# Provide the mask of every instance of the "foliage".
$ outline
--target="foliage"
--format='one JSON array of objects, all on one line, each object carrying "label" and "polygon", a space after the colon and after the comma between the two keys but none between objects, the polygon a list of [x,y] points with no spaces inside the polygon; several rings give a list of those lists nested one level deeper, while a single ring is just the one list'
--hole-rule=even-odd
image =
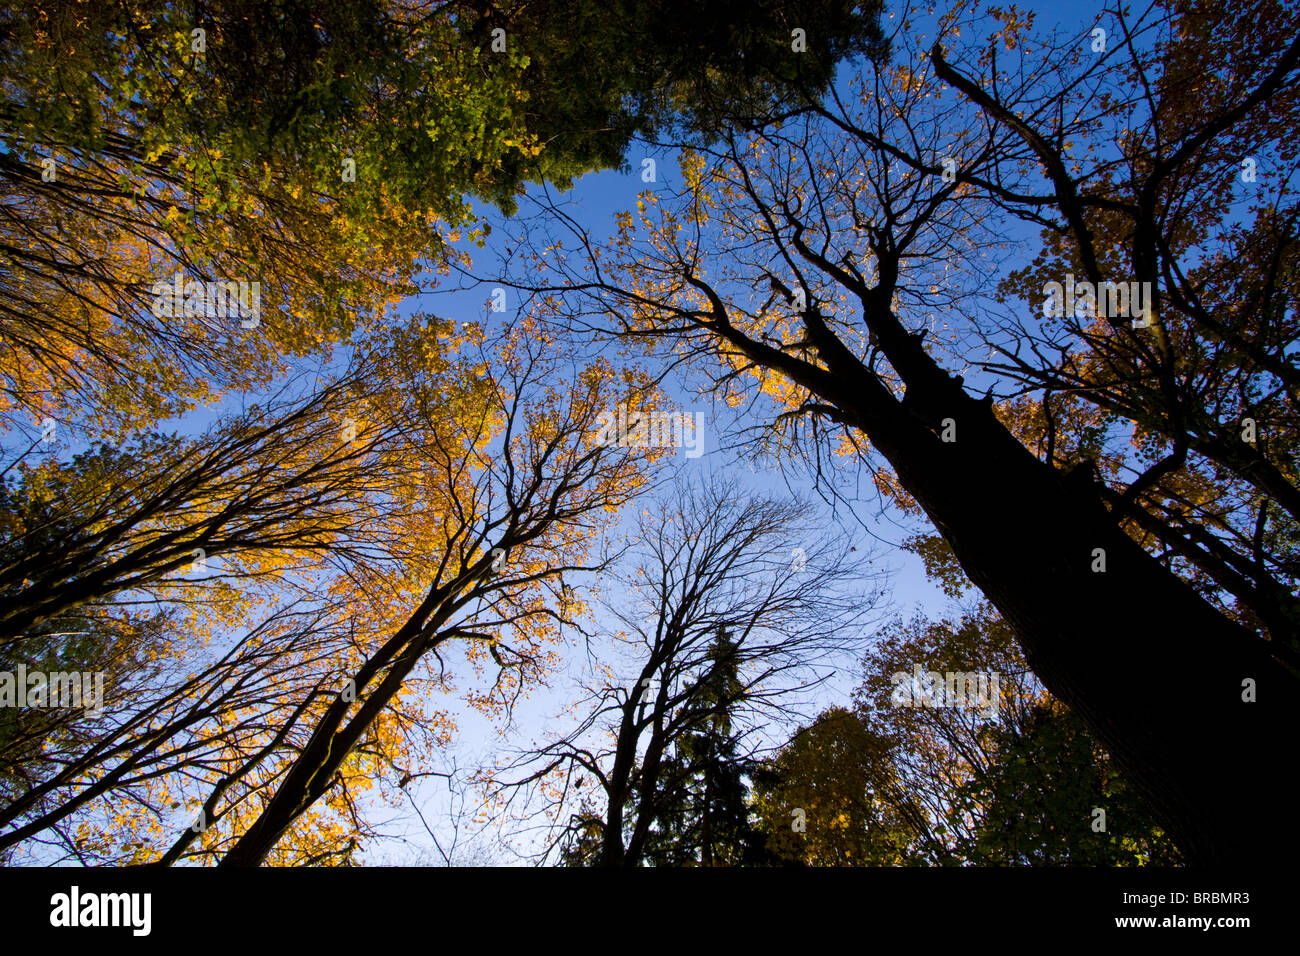
[{"label": "foliage", "polygon": [[988,774],[967,784],[959,799],[968,799],[983,808],[970,856],[979,864],[1073,866],[1175,865],[1180,861],[1175,849],[1079,719],[1055,700],[1035,706],[1025,727],[996,729],[993,743],[998,755]]},{"label": "foliage", "polygon": [[[1294,6],[1260,0],[1245,19],[1208,4],[1154,4],[1137,19],[1125,8],[1105,13],[1111,45],[1090,46],[1087,32],[1046,34],[1015,9],[955,10],[938,17],[939,41],[917,11],[906,13],[890,39],[894,62],[869,64],[828,102],[730,133],[712,147],[682,152],[682,187],[644,192],[603,243],[574,221],[529,250],[527,288],[556,298],[555,311],[575,329],[593,326],[673,367],[689,369],[728,403],[759,415],[744,432],[750,449],[804,464],[826,494],[847,497],[869,475],[884,509],[930,526],[907,537],[951,594],[970,581],[999,609],[1043,683],[1085,721],[1191,860],[1223,862],[1256,853],[1269,840],[1261,820],[1280,813],[1286,772],[1265,741],[1300,715],[1294,542],[1300,502],[1293,440],[1295,199],[1290,176],[1300,52]],[[1071,316],[1043,311],[1049,281],[1133,289],[1133,311],[1119,314],[1080,291]],[[1210,769],[1201,757],[1207,740],[1216,754],[1239,753],[1269,781],[1236,788],[1226,761]],[[1246,180],[1245,154],[1277,173]],[[1260,828],[1246,841],[1227,819]]]},{"label": "foliage", "polygon": [[657,866],[735,866],[753,862],[761,850],[749,821],[749,787],[746,779],[751,763],[740,755],[734,716],[746,693],[737,669],[738,644],[723,631],[718,634],[708,653],[708,664],[684,706],[689,731],[680,739],[673,754],[665,757],[660,773],[662,781],[654,798],[654,822],[645,846],[646,863]]},{"label": "foliage", "polygon": [[[1058,701],[1043,693],[1031,675],[1016,672],[1018,652],[1007,626],[985,608],[956,622],[916,620],[888,628],[866,659],[867,674],[853,708],[831,707],[791,737],[782,749],[755,771],[757,805],[770,850],[780,860],[803,865],[998,865],[1095,866],[1172,865],[1181,861],[1170,841],[1082,722]],[[970,669],[973,661],[1000,672],[1000,699],[996,719],[982,718],[960,708],[901,707],[893,696],[893,673],[909,672],[914,661],[929,670]],[[1102,829],[1095,809],[1106,810]]]},{"label": "foliage", "polygon": [[893,745],[875,732],[852,710],[834,706],[821,713],[813,723],[797,731],[781,750],[755,772],[755,805],[766,840],[766,848],[780,863],[808,866],[864,866],[897,865],[908,860],[909,834],[893,809],[875,791],[875,782],[888,766]]}]

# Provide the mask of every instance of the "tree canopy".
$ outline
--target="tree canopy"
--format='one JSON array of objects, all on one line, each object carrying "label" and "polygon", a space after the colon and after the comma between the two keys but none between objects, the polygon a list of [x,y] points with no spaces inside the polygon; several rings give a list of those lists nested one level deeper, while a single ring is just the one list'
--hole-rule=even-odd
[{"label": "tree canopy", "polygon": [[[680,185],[646,193],[606,243],[572,220],[559,221],[515,280],[547,301],[568,327],[611,336],[694,372],[734,405],[761,409],[762,446],[781,458],[800,454],[832,495],[841,461],[866,470],[887,506],[930,522],[912,543],[956,587],[973,582],[1012,626],[1033,671],[1097,736],[1181,848],[1202,863],[1261,853],[1287,788],[1274,736],[1300,714],[1296,673],[1294,459],[1289,421],[1295,356],[1291,283],[1296,205],[1288,171],[1300,55],[1293,7],[1261,1],[1244,20],[1206,4],[1152,4],[1139,14],[1115,10],[1098,33],[1046,34],[1012,8],[939,16],[937,40],[907,18],[890,37],[893,60],[870,64],[824,103],[784,114],[682,155]],[[1206,765],[1207,740],[1225,763]]]},{"label": "tree canopy", "polygon": [[[0,846],[5,862],[148,866],[360,865],[416,840],[444,863],[494,858],[579,866],[1136,866],[1249,863],[1293,844],[1282,734],[1300,717],[1300,494],[1295,133],[1300,104],[1300,9],[1272,0],[1230,11],[1196,0],[1108,8],[1052,30],[1016,6],[929,11],[832,0],[554,0],[17,1],[0,12]],[[636,162],[653,151],[664,175],[637,176]]]}]

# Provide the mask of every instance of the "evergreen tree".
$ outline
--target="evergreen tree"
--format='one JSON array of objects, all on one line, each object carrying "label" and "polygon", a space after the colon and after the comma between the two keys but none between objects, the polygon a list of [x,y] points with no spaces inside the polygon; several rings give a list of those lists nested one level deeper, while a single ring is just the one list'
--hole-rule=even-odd
[{"label": "evergreen tree", "polygon": [[738,671],[737,645],[723,628],[718,635],[708,654],[709,664],[688,701],[684,723],[692,728],[678,743],[673,754],[666,757],[661,772],[654,831],[647,843],[646,859],[658,866],[728,866],[754,862],[760,846],[749,820],[749,775],[752,763],[738,753],[738,737],[734,724],[736,707],[745,695]]}]

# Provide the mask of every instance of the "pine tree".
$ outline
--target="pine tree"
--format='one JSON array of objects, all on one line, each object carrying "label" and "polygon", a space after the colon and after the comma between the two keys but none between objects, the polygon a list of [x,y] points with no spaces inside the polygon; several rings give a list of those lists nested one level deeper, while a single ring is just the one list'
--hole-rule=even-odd
[{"label": "pine tree", "polygon": [[708,653],[708,664],[687,704],[683,722],[692,729],[678,742],[675,753],[665,758],[661,772],[654,831],[647,843],[645,859],[658,866],[726,866],[754,862],[759,844],[749,820],[749,761],[739,755],[733,713],[746,694],[738,670],[738,646],[723,628]]}]

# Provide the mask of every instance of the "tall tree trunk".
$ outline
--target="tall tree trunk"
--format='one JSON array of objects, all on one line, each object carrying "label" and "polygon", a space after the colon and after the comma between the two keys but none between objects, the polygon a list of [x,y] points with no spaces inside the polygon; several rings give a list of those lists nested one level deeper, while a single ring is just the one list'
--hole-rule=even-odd
[{"label": "tall tree trunk", "polygon": [[[1240,862],[1273,855],[1297,842],[1290,820],[1290,775],[1282,746],[1285,732],[1300,725],[1300,687],[1294,676],[1274,659],[1260,636],[1228,619],[1123,532],[1102,505],[1088,473],[1081,468],[1066,476],[1035,458],[998,423],[990,405],[951,390],[946,408],[956,424],[957,441],[944,444],[930,431],[897,446],[865,429],[951,546],[966,573],[1014,627],[1030,665],[1050,691],[1077,712],[1113,756],[1190,861],[1203,864]],[[1245,701],[1245,682],[1254,682],[1256,702]],[[1123,821],[1110,817],[1108,828],[1122,828]]]},{"label": "tall tree trunk", "polygon": [[369,683],[391,660],[392,666],[374,690],[366,696],[358,712],[349,719],[350,702],[338,698],[331,704],[261,814],[223,857],[219,866],[259,866],[296,820],[328,791],[335,774],[385,707],[397,696],[406,677],[426,652],[443,641],[437,630],[451,614],[446,605],[433,611],[452,588],[432,588],[417,612],[358,670],[353,682],[360,699]]},{"label": "tall tree trunk", "polygon": [[[878,284],[870,288],[794,236],[798,253],[859,296],[875,342],[907,386],[902,401],[837,338],[812,305],[804,315],[805,326],[826,367],[814,368],[748,337],[726,322],[710,328],[756,361],[782,372],[820,396],[846,425],[859,429],[888,461],[955,553],[964,571],[1012,625],[1030,665],[1049,690],[1076,711],[1124,771],[1189,861],[1202,864],[1235,863],[1275,856],[1300,845],[1290,819],[1290,774],[1282,747],[1284,735],[1300,724],[1300,680],[1274,658],[1262,637],[1226,617],[1124,533],[1104,507],[1087,469],[1063,474],[1030,453],[997,419],[990,399],[975,399],[924,350],[924,334],[908,333],[890,306],[898,275],[898,257],[880,255]],[[716,315],[726,314],[721,298],[706,284],[693,280],[710,298]],[[1246,681],[1253,684],[1255,702],[1244,701]]]}]

